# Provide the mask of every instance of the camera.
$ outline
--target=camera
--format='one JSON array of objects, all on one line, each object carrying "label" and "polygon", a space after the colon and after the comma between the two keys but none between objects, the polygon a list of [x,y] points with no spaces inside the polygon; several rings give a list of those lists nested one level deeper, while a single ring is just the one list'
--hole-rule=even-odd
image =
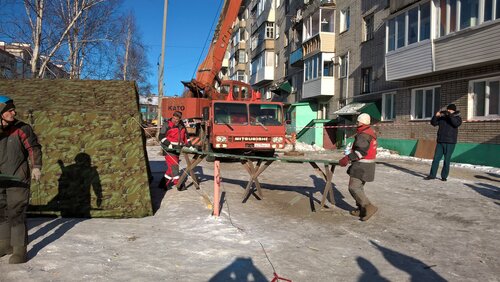
[{"label": "camera", "polygon": [[442,116],[446,116],[445,117],[450,115],[450,113],[446,110],[442,110],[444,111],[440,111],[440,115]]}]

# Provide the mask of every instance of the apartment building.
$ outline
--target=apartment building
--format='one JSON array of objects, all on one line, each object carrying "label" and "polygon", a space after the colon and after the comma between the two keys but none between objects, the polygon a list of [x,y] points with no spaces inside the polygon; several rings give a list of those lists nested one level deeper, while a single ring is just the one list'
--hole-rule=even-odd
[{"label": "apartment building", "polygon": [[[496,46],[500,33],[500,1],[490,0],[430,0],[415,1],[351,1],[349,7],[337,5],[342,20],[342,15],[350,14],[349,28],[356,31],[353,36],[359,39],[348,40],[341,31],[337,38],[339,73],[343,72],[344,53],[347,55],[348,88],[353,90],[339,89],[339,106],[345,100],[347,105],[359,105],[354,111],[359,113],[366,104],[374,104],[380,112],[380,122],[383,126],[378,127],[379,145],[407,155],[414,155],[419,142],[434,142],[437,129],[429,124],[431,116],[451,103],[456,104],[461,113],[464,122],[459,131],[458,141],[452,161],[500,166],[500,162],[496,156],[500,151],[500,101],[499,97],[500,71],[500,49]],[[343,116],[342,108],[338,113]],[[370,28],[372,20],[374,28]]]},{"label": "apartment building", "polygon": [[239,68],[230,72],[233,78],[245,79],[263,94],[264,99],[282,101],[289,104],[288,118],[294,131],[299,134],[299,140],[333,148],[344,143],[350,132],[342,130],[326,130],[323,125],[340,125],[354,122],[357,115],[363,111],[371,114],[377,126],[380,145],[407,155],[414,155],[419,142],[434,142],[437,129],[428,124],[432,115],[450,103],[455,103],[461,112],[464,122],[459,131],[459,140],[452,161],[500,166],[496,156],[500,151],[500,50],[496,43],[500,37],[500,0],[373,0],[335,1],[247,0],[240,16],[245,19],[245,34],[239,32],[240,42],[245,35],[245,44],[237,58],[242,57]]},{"label": "apartment building", "polygon": [[[0,78],[6,78],[21,79],[32,78],[31,67],[30,63],[32,50],[30,44],[20,43],[14,43],[8,44],[5,42],[0,41]],[[45,78],[51,79],[60,78],[68,78],[69,74],[65,71],[63,67],[49,62],[45,74]]]}]

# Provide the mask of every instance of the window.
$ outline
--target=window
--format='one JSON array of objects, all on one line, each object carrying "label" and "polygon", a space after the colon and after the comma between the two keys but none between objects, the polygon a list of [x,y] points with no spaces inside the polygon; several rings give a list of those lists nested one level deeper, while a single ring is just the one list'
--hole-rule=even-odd
[{"label": "window", "polygon": [[405,46],[405,14],[402,14],[397,17],[396,18],[396,25],[397,29],[396,40],[396,48],[399,48]]},{"label": "window", "polygon": [[266,22],[266,34],[265,39],[274,39],[274,23],[272,22]]},{"label": "window", "polygon": [[395,94],[393,93],[386,93],[388,94],[383,94],[382,99],[382,120],[384,121],[388,120],[392,120],[395,118],[395,114],[394,110],[395,100],[394,101]]},{"label": "window", "polygon": [[349,7],[340,11],[340,32],[343,32],[349,30],[350,24],[350,11]]},{"label": "window", "polygon": [[248,113],[246,104],[240,103],[214,103],[214,120],[215,124],[248,124]]},{"label": "window", "polygon": [[258,18],[263,12],[264,12],[267,0],[259,0],[256,6],[257,8],[256,14]]},{"label": "window", "polygon": [[333,61],[330,60],[326,61],[326,59],[323,63],[323,76],[328,77],[333,77]]},{"label": "window", "polygon": [[396,50],[395,49],[395,19],[391,19],[388,23],[388,44],[387,42],[388,49],[387,47],[388,51]]},{"label": "window", "polygon": [[460,0],[460,29],[463,29],[468,27],[477,25],[478,24],[479,12],[479,0]]},{"label": "window", "polygon": [[278,126],[283,124],[283,118],[282,109],[279,105],[269,104],[249,104],[250,120],[250,125]]},{"label": "window", "polygon": [[238,50],[236,53],[236,59],[239,65],[240,64],[245,64],[246,62],[246,55],[245,50]]},{"label": "window", "polygon": [[244,71],[237,71],[236,74],[236,80],[240,81],[247,82],[246,80],[246,76]]},{"label": "window", "polygon": [[304,67],[305,73],[305,81],[306,81],[318,78],[320,63],[319,65],[320,56],[321,55],[317,54],[305,60],[305,69]]},{"label": "window", "polygon": [[429,87],[425,88],[415,89],[412,92],[412,119],[424,119],[431,118],[440,108],[440,87]]},{"label": "window", "polygon": [[328,103],[319,103],[318,106],[317,118],[320,119],[327,119],[328,115],[328,111],[329,107],[328,108]]},{"label": "window", "polygon": [[346,55],[339,57],[339,77],[345,77],[347,76],[348,62],[348,56]]},{"label": "window", "polygon": [[320,10],[321,18],[321,32],[334,32],[334,11],[336,10],[330,9],[322,9]]},{"label": "window", "polygon": [[500,77],[484,80],[480,80],[471,82],[472,90],[469,100],[469,112],[472,112],[472,117],[477,117],[500,116]]},{"label": "window", "polygon": [[319,23],[320,23],[319,19],[320,9],[313,14],[313,15],[308,17],[304,19],[303,28],[303,32],[304,42],[308,39],[313,37],[319,33]]},{"label": "window", "polygon": [[365,17],[364,18],[364,33],[363,40],[366,41],[373,39],[374,27],[374,15],[372,14]]},{"label": "window", "polygon": [[438,10],[439,20],[439,36],[442,36],[464,29],[481,24],[488,21],[500,18],[500,0],[439,0]]},{"label": "window", "polygon": [[371,92],[372,71],[372,68],[370,67],[368,68],[362,68],[361,71],[361,93],[367,93]]},{"label": "window", "polygon": [[416,7],[408,11],[408,44],[410,44],[414,43],[418,41],[418,7]]},{"label": "window", "polygon": [[[387,21],[386,27],[387,29],[387,52],[392,51],[399,48],[425,40],[430,39],[431,21],[431,11],[430,2],[426,2],[426,3],[416,6],[406,11]],[[443,26],[439,27],[443,29]],[[454,0],[447,0],[452,1]]]}]

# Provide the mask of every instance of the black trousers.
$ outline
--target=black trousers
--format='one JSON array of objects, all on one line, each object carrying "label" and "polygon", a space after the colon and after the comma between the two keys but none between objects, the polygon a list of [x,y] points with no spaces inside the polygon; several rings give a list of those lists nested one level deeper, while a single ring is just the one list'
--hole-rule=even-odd
[{"label": "black trousers", "polygon": [[0,240],[5,240],[10,241],[11,246],[23,246],[27,245],[26,213],[29,202],[30,191],[28,188],[11,187],[7,188],[0,188]]}]

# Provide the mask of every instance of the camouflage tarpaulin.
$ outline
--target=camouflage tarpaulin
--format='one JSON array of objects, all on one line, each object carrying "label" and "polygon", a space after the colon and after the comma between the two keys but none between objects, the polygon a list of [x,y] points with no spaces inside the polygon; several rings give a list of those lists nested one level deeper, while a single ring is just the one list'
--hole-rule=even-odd
[{"label": "camouflage tarpaulin", "polygon": [[140,118],[137,89],[134,82],[121,81],[25,80],[0,80],[0,92],[14,99],[18,113],[18,119],[32,125],[42,145],[43,157],[42,180],[38,183],[31,183],[31,210],[56,213],[72,217],[139,217],[152,215],[152,209],[148,182],[149,170],[145,146],[145,136],[140,127]]}]

